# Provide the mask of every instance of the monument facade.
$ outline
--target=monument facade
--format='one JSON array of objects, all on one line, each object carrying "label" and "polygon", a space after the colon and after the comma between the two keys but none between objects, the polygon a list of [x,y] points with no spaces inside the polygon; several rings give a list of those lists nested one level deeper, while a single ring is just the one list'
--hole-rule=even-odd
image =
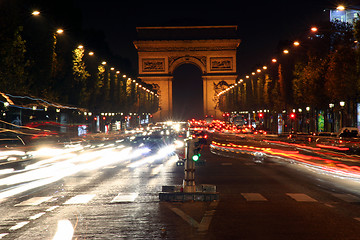
[{"label": "monument facade", "polygon": [[159,111],[153,114],[155,120],[160,121],[171,119],[173,106],[172,99],[172,90],[173,73],[175,69],[183,64],[192,64],[199,68],[202,73],[203,89],[203,98],[204,114],[218,119],[222,114],[218,107],[218,101],[217,94],[229,85],[235,83],[237,79],[236,52],[241,40],[236,37],[237,26],[192,26],[190,27],[137,27],[138,39],[134,43],[138,53],[139,78],[143,81],[154,86],[160,97],[160,106]]}]

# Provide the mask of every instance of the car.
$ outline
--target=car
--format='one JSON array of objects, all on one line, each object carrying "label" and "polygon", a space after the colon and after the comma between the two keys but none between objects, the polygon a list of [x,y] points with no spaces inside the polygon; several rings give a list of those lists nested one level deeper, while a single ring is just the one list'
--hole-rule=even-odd
[{"label": "car", "polygon": [[337,136],[337,137],[346,138],[355,138],[360,137],[359,130],[358,128],[354,127],[344,127],[341,129],[340,130]]}]

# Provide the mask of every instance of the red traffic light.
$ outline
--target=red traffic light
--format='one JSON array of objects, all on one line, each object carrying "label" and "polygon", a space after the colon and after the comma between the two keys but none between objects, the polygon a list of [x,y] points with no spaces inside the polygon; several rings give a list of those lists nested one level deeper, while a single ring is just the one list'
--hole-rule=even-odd
[{"label": "red traffic light", "polygon": [[94,117],[94,121],[97,121],[97,117]]},{"label": "red traffic light", "polygon": [[258,115],[261,119],[263,117],[263,113],[259,113]]},{"label": "red traffic light", "polygon": [[105,116],[101,119],[106,120],[106,117]]},{"label": "red traffic light", "polygon": [[294,119],[296,117],[295,113],[291,113],[290,116],[291,119]]}]

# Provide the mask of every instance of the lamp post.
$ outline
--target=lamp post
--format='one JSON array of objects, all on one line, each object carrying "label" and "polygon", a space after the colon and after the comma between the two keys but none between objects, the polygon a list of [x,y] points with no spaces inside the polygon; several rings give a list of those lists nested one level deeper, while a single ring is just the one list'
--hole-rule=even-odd
[{"label": "lamp post", "polygon": [[56,74],[57,57],[56,51],[57,39],[57,35],[60,35],[64,33],[64,30],[60,28],[53,33],[53,39],[52,54],[52,58],[51,71],[51,75],[53,78]]},{"label": "lamp post", "polygon": [[340,104],[341,109],[340,107],[340,128],[344,127],[344,123],[345,125],[344,120],[345,120],[344,117],[344,111],[345,101],[340,101],[339,106]]},{"label": "lamp post", "polygon": [[330,112],[330,117],[331,115],[330,124],[330,131],[333,132],[334,132],[334,122],[335,124],[334,117],[334,110],[333,110],[335,105],[332,103],[329,104]]}]

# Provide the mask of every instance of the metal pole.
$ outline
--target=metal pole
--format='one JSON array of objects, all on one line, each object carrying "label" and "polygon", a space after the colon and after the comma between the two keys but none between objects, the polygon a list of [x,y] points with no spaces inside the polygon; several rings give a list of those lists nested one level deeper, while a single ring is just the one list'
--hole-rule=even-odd
[{"label": "metal pole", "polygon": [[183,182],[183,191],[186,192],[194,192],[196,191],[195,180],[195,164],[191,157],[194,152],[194,139],[188,139],[186,142],[186,150],[185,154],[186,158],[185,163],[185,170],[184,168],[185,176]]}]

